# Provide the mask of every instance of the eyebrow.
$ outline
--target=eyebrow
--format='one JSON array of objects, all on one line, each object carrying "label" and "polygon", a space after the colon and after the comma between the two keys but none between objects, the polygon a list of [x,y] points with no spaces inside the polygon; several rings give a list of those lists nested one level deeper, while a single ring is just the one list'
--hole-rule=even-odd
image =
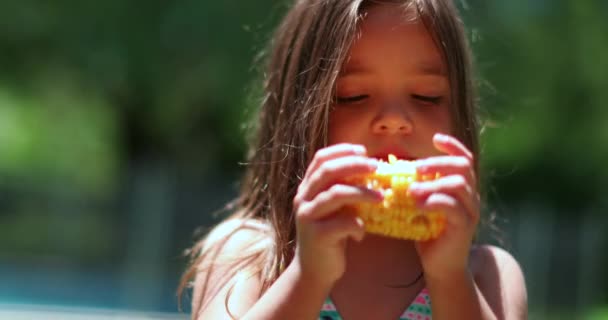
[{"label": "eyebrow", "polygon": [[[419,72],[425,75],[430,75],[447,77],[447,72],[438,64],[426,61],[421,62],[416,68]],[[349,62],[347,67],[343,68],[340,73],[340,77],[344,77],[354,75],[369,73],[371,72],[368,68],[357,60],[352,60],[354,61]]]}]

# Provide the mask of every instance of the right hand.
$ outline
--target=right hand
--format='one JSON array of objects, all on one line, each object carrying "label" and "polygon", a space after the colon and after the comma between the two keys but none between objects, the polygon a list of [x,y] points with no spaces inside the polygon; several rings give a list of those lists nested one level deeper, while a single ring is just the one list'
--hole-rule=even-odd
[{"label": "right hand", "polygon": [[297,238],[294,262],[298,263],[302,273],[314,280],[327,285],[331,285],[343,275],[346,266],[345,249],[348,238],[361,242],[365,234],[363,221],[355,215],[351,205],[361,202],[382,202],[382,195],[378,192],[362,187],[353,186],[345,183],[346,178],[356,175],[366,174],[376,171],[378,160],[367,158],[365,148],[359,145],[347,144],[338,144],[321,149],[317,151],[299,187],[293,202],[296,222]]}]

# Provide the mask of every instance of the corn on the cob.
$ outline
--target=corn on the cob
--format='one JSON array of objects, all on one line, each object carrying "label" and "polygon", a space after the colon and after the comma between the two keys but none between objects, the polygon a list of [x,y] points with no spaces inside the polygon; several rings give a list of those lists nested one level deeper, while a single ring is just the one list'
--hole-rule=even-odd
[{"label": "corn on the cob", "polygon": [[424,181],[436,179],[438,175],[418,175],[412,161],[398,160],[391,154],[388,163],[384,162],[380,163],[376,172],[363,178],[359,182],[369,188],[383,192],[384,196],[384,201],[378,204],[370,203],[359,203],[356,207],[359,216],[363,219],[367,232],[393,237],[421,241],[432,239],[438,237],[445,227],[446,220],[444,212],[430,211],[424,212],[416,207],[415,202],[408,193],[409,185],[415,181]]}]

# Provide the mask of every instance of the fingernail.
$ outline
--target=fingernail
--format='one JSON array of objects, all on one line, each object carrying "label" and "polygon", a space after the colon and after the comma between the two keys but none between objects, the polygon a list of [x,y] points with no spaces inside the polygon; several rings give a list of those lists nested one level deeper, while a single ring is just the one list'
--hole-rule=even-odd
[{"label": "fingernail", "polygon": [[367,164],[370,171],[373,171],[377,169],[378,165],[378,161],[374,159],[368,159]]},{"label": "fingernail", "polygon": [[366,153],[366,150],[364,146],[359,145],[355,145],[354,147],[353,145],[353,150],[356,154],[360,154],[362,155]]},{"label": "fingernail", "polygon": [[358,217],[356,217],[356,220],[355,218],[357,224],[362,227],[364,226],[364,222],[362,218]]},{"label": "fingernail", "polygon": [[445,136],[447,135],[441,133],[437,133],[436,137],[439,142],[447,142],[448,140],[448,136]]}]

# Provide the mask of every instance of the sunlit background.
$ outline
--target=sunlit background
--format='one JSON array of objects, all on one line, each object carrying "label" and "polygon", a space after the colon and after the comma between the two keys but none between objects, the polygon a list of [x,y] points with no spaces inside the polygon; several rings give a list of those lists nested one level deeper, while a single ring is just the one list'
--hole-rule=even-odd
[{"label": "sunlit background", "polygon": [[[80,1],[3,0],[0,5],[0,319],[186,319],[191,297],[185,295],[184,312],[179,313],[175,291],[186,262],[182,254],[195,240],[195,230],[218,220],[211,214],[235,196],[244,153],[243,123],[252,107],[256,57],[286,7],[282,0]],[[482,157],[488,215],[496,213],[499,231],[484,230],[482,239],[505,247],[520,261],[526,275],[531,319],[608,319],[608,196],[608,1],[598,0],[459,0],[475,52],[484,123]]]}]

